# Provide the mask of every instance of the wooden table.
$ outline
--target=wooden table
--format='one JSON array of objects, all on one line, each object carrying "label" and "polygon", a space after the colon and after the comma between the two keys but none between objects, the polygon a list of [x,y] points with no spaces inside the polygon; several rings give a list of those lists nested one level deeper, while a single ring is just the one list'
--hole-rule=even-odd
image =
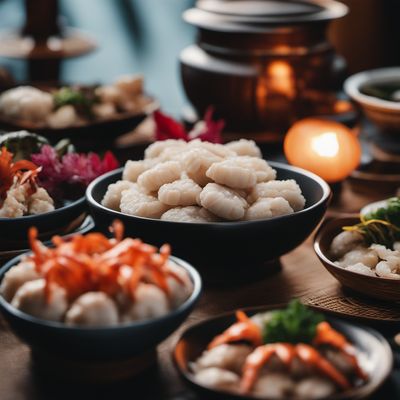
[{"label": "wooden table", "polygon": [[[181,332],[192,323],[214,315],[241,307],[271,304],[285,302],[294,297],[306,298],[324,290],[328,291],[337,286],[337,282],[321,265],[312,249],[312,238],[309,238],[306,242],[290,253],[281,258],[281,270],[263,280],[237,286],[215,287],[206,287],[199,303],[195,310],[183,326],[159,347],[158,365],[137,378],[124,383],[93,387],[85,387],[53,382],[48,378],[35,376],[30,364],[30,350],[18,341],[2,322],[0,326],[0,396],[1,400],[84,399],[127,399],[132,398],[141,399],[187,399],[200,400],[197,396],[185,386],[178,376],[171,359],[171,351]],[[345,185],[338,201],[331,206],[330,213],[335,213],[339,209],[346,212],[355,210],[372,199],[371,196],[356,195]],[[379,394],[372,398],[377,399],[396,399],[395,390],[400,395],[399,380],[400,371],[395,370],[392,377]]]}]

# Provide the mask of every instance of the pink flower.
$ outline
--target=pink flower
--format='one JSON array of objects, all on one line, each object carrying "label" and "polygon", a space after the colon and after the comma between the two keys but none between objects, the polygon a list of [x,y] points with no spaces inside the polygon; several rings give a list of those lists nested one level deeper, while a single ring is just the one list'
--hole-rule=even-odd
[{"label": "pink flower", "polygon": [[[109,151],[105,153],[103,160],[95,153],[84,154],[74,153],[67,153],[60,160],[55,149],[48,145],[44,145],[41,149],[40,153],[34,154],[31,157],[32,161],[43,168],[39,176],[39,184],[56,197],[61,197],[65,196],[69,186],[73,185],[75,190],[77,186],[82,188],[81,192],[92,180],[105,173],[117,168],[119,164],[113,154]],[[65,193],[61,194],[64,189]]]}]

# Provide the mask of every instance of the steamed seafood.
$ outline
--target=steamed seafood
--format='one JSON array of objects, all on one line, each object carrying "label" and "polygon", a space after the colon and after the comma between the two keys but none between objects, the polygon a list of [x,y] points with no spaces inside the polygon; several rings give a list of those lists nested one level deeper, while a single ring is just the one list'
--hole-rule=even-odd
[{"label": "steamed seafood", "polygon": [[213,338],[201,355],[190,366],[196,382],[209,388],[249,396],[286,399],[293,398],[316,399],[341,393],[366,382],[368,377],[359,364],[356,350],[346,337],[332,327],[322,316],[306,308],[297,301],[293,301],[286,309],[256,315],[251,318],[241,311],[237,311],[237,321],[220,334]]},{"label": "steamed seafood", "polygon": [[400,279],[400,198],[389,199],[386,205],[377,209],[366,215],[361,215],[359,223],[353,226],[343,227],[343,231],[333,238],[330,248],[330,253],[336,265],[347,270],[369,276],[394,279]]},{"label": "steamed seafood", "polygon": [[16,265],[6,272],[0,286],[0,293],[13,307],[38,318],[54,321],[63,322],[68,325],[93,327],[102,326],[114,326],[121,323],[160,317],[167,314],[181,305],[190,297],[193,289],[192,281],[186,271],[170,259],[170,249],[168,245],[162,246],[160,250],[137,239],[123,238],[123,225],[117,221],[112,226],[115,237],[110,239],[100,233],[90,233],[85,236],[76,235],[67,241],[57,236],[53,237],[54,248],[46,248],[37,238],[37,231],[33,227],[29,233],[32,254],[25,257]]},{"label": "steamed seafood", "polygon": [[95,119],[100,120],[116,118],[119,114],[128,112],[133,113],[139,113],[152,101],[144,95],[143,86],[143,77],[138,75],[127,75],[119,77],[112,85],[94,86],[68,86],[48,91],[29,86],[21,86],[7,90],[0,95],[0,115],[8,119],[22,123],[33,123],[39,127],[49,127],[55,129],[61,129],[85,124]]},{"label": "steamed seafood", "polygon": [[[198,139],[187,142],[182,139],[168,139],[152,143],[145,151],[145,160],[128,161],[123,169],[122,180],[110,185],[102,201],[103,206],[131,215],[180,222],[203,223],[210,222],[266,219],[289,214],[302,210],[305,206],[305,199],[298,184],[294,180],[276,181],[276,172],[261,156],[261,152],[254,141],[243,139],[225,144],[205,142]],[[170,125],[177,123],[169,121]]]}]

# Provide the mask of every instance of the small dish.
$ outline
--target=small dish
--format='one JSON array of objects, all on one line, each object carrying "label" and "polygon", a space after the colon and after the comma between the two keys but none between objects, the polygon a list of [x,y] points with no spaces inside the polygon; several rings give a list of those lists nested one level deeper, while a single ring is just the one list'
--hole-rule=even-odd
[{"label": "small dish", "polygon": [[[155,360],[155,347],[177,329],[190,313],[198,300],[201,292],[201,279],[196,270],[188,263],[175,257],[170,258],[187,272],[193,284],[193,291],[187,300],[177,308],[165,315],[157,318],[135,322],[124,323],[116,326],[95,328],[68,326],[60,322],[48,321],[31,316],[15,308],[0,295],[0,310],[14,333],[24,342],[31,347],[33,360],[37,365],[38,369],[48,374],[65,379],[89,382],[104,382],[124,379],[137,373],[150,366]],[[6,263],[0,271],[0,283],[6,272],[20,261],[21,256],[13,259]]]},{"label": "small dish", "polygon": [[[361,386],[334,396],[330,396],[325,400],[354,399],[365,398],[377,390],[388,376],[392,368],[393,358],[389,344],[379,333],[367,327],[344,321],[325,315],[327,321],[346,336],[364,356],[360,361],[369,378],[368,382]],[[173,358],[177,369],[182,377],[194,389],[207,398],[227,399],[255,399],[256,397],[244,396],[210,389],[200,385],[195,381],[189,366],[202,352],[211,339],[235,322],[235,314],[231,312],[201,322],[191,326],[181,336],[174,349]],[[283,305],[274,305],[245,309],[246,314],[250,316],[260,312],[282,309]]]},{"label": "small dish", "polygon": [[379,97],[364,93],[363,88],[366,84],[373,85],[386,84],[395,81],[400,82],[400,67],[391,67],[361,72],[351,76],[344,82],[344,89],[349,96],[360,105],[368,118],[378,126],[388,132],[399,133],[400,119],[400,102],[387,100]]},{"label": "small dish", "polygon": [[291,214],[264,220],[232,222],[200,223],[181,223],[126,215],[103,206],[101,202],[109,185],[121,179],[122,169],[103,175],[92,182],[88,187],[86,194],[90,209],[97,226],[104,232],[113,220],[117,218],[123,221],[129,235],[140,237],[147,242],[158,245],[168,241],[177,255],[192,262],[196,263],[196,267],[206,274],[209,280],[216,281],[255,276],[268,270],[266,263],[276,259],[295,248],[307,238],[320,222],[327,208],[331,193],[328,185],[319,177],[302,169],[275,162],[269,162],[271,166],[277,170],[278,179],[295,179],[301,188],[306,201],[305,209]]},{"label": "small dish", "polygon": [[338,218],[330,221],[321,226],[315,237],[314,244],[314,249],[321,262],[325,267],[342,285],[366,296],[372,298],[389,301],[400,301],[400,283],[398,280],[379,277],[368,276],[344,269],[336,265],[329,257],[329,247],[334,237],[341,232],[343,226],[350,226],[360,222],[359,217],[355,215],[354,217]]},{"label": "small dish", "polygon": [[0,218],[0,234],[2,238],[0,249],[10,250],[15,249],[19,249],[26,244],[27,233],[30,227],[35,226],[40,233],[40,240],[49,240],[52,236],[61,232],[70,231],[78,227],[83,221],[87,213],[87,205],[84,196],[74,201],[65,202],[64,205],[54,210],[46,213],[35,215],[31,215],[15,218]]}]

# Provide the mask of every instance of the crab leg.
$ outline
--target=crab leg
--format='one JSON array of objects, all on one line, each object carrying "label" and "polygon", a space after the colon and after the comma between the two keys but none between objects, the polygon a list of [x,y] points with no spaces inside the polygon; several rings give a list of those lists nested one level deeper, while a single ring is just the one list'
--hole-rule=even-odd
[{"label": "crab leg", "polygon": [[359,378],[366,380],[367,376],[360,366],[355,355],[355,350],[353,346],[348,342],[344,335],[335,330],[329,323],[324,321],[317,325],[316,335],[313,342],[316,345],[327,344],[332,346],[343,352],[344,355],[348,358],[349,362],[353,366],[356,373]]},{"label": "crab leg", "polygon": [[237,322],[231,326],[221,334],[217,336],[212,340],[208,346],[208,349],[211,349],[222,344],[238,341],[247,341],[251,343],[255,346],[258,346],[262,344],[262,333],[260,328],[249,318],[246,315],[243,311],[237,311],[236,315],[238,322]]},{"label": "crab leg", "polygon": [[325,375],[331,379],[339,386],[343,389],[349,389],[351,386],[349,382],[345,376],[339,371],[327,360],[316,350],[311,346],[304,344],[297,344],[296,347],[296,354],[301,360],[307,364],[315,367]]},{"label": "crab leg", "polygon": [[281,361],[289,367],[295,355],[295,349],[293,345],[286,343],[274,343],[257,347],[246,359],[243,369],[243,375],[240,386],[241,393],[246,393],[250,392],[256,381],[259,373],[264,364],[274,355],[278,356]]}]

